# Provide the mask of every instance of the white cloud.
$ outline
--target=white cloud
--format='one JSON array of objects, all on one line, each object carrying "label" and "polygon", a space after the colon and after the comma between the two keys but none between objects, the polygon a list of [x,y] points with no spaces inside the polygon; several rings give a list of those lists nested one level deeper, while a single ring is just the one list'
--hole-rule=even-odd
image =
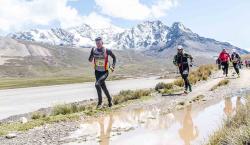
[{"label": "white cloud", "polygon": [[139,0],[122,0],[124,1],[118,0],[95,0],[96,4],[98,5],[101,10],[102,13],[110,16],[115,17],[127,19],[132,20],[142,20],[146,18],[150,13],[150,9],[147,6],[140,3]]},{"label": "white cloud", "polygon": [[100,14],[104,14],[113,17],[121,18],[129,20],[144,20],[148,18],[159,18],[165,15],[167,10],[175,6],[176,4],[176,0],[156,0],[152,6],[148,6],[142,3],[138,0],[95,0],[97,7],[101,9],[100,13],[92,12],[88,15],[81,15],[76,9],[66,4],[70,1],[79,1],[77,0],[0,0],[0,33],[4,34],[16,31],[22,31],[34,28],[38,26],[46,26],[48,27],[52,24],[60,24],[60,26],[64,28],[81,25],[82,23],[86,23],[94,27],[99,28],[107,27],[111,25],[111,19]]},{"label": "white cloud", "polygon": [[173,7],[177,5],[177,0],[156,0],[154,4],[152,6],[148,6],[144,4],[143,4],[138,0],[122,0],[124,1],[118,0],[95,0],[96,3],[98,7],[101,11],[101,13],[105,14],[112,17],[121,18],[129,20],[144,20],[150,18],[159,18],[165,16],[167,11],[168,10]]},{"label": "white cloud", "polygon": [[38,25],[47,26],[56,21],[64,28],[69,27],[80,25],[85,22],[89,24],[93,23],[101,27],[101,25],[99,24],[106,25],[111,22],[110,20],[99,15],[94,12],[87,16],[80,15],[76,9],[67,5],[67,2],[73,0],[28,0],[30,1],[24,0],[0,0],[0,32],[5,33],[16,31],[20,31],[25,29],[29,29]]},{"label": "white cloud", "polygon": [[108,28],[111,24],[111,19],[107,18],[104,17],[96,13],[97,12],[93,12],[91,13],[87,16],[86,17],[85,15],[83,21],[87,24],[92,26],[90,27],[99,28]]},{"label": "white cloud", "polygon": [[166,11],[173,7],[177,6],[178,2],[177,4],[177,0],[158,0],[156,4],[151,7],[151,13],[153,17],[158,18],[162,17],[166,15]]}]

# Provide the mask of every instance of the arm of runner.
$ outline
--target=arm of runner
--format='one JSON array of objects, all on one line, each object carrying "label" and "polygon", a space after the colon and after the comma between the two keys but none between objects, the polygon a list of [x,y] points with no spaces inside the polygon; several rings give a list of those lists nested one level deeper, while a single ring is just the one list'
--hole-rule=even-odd
[{"label": "arm of runner", "polygon": [[177,55],[175,55],[173,60],[173,64],[177,66]]},{"label": "arm of runner", "polygon": [[189,54],[187,54],[187,55],[190,60],[190,65],[192,68],[193,64],[193,57]]},{"label": "arm of runner", "polygon": [[228,52],[229,62],[231,59],[231,57],[229,53]]},{"label": "arm of runner", "polygon": [[237,54],[238,56],[239,62],[241,62],[242,61],[240,56],[241,55]]},{"label": "arm of runner", "polygon": [[94,57],[93,50],[94,52],[94,48],[92,48],[90,53],[89,60],[88,58],[89,62],[92,62]]},{"label": "arm of runner", "polygon": [[111,50],[107,50],[108,55],[110,55],[111,56],[113,60],[112,64],[111,69],[114,70],[116,63],[116,57],[112,51]]},{"label": "arm of runner", "polygon": [[221,60],[222,54],[223,53],[220,53],[218,58],[220,61],[221,62],[222,58]]},{"label": "arm of runner", "polygon": [[193,62],[193,58],[190,54],[189,57],[190,60],[192,64]]}]

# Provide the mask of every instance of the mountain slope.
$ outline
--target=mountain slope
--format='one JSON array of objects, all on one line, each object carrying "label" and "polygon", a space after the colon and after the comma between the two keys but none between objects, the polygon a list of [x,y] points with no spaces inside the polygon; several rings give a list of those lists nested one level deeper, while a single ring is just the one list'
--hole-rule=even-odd
[{"label": "mountain slope", "polygon": [[[30,78],[39,77],[72,77],[76,76],[89,77],[93,76],[93,67],[91,63],[89,63],[88,59],[90,51],[90,48],[82,48],[66,47],[56,46],[32,42],[24,41],[20,41],[9,38],[0,38],[0,77],[26,77]],[[117,66],[115,71],[114,76],[118,77],[141,76],[153,73],[156,74],[160,74],[160,73],[169,71],[171,70],[163,66],[169,66],[171,63],[171,61],[164,61],[155,57],[147,56],[140,52],[131,50],[124,51],[122,50],[113,50],[113,52],[117,58]],[[148,66],[152,66],[149,70]]]},{"label": "mountain slope", "polygon": [[176,52],[176,48],[178,45],[182,45],[186,51],[190,53],[195,56],[210,58],[218,56],[218,53],[224,48],[226,48],[231,53],[232,49],[236,49],[238,53],[243,54],[245,54],[249,52],[247,50],[241,49],[226,42],[220,42],[213,39],[202,37],[197,34],[192,32],[189,28],[186,28],[183,24],[176,22],[170,27],[169,32],[167,35],[167,43],[162,47],[156,47],[155,49],[147,50],[148,55],[149,54],[158,54],[161,56],[167,56],[172,55]]}]

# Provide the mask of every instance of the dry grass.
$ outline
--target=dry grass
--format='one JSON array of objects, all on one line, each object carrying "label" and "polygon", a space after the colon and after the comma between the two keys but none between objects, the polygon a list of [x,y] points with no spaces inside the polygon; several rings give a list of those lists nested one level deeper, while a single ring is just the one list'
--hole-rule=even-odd
[{"label": "dry grass", "polygon": [[[204,66],[200,66],[197,70],[191,72],[189,76],[189,80],[191,84],[195,84],[199,81],[206,80],[210,77],[212,73],[216,68],[214,65],[202,65]],[[167,83],[167,84],[162,82],[157,84],[155,87],[155,90],[163,94],[170,94],[174,92],[180,91],[181,89],[179,88],[184,86],[184,82],[182,78],[178,78],[172,83]]]},{"label": "dry grass", "polygon": [[[202,65],[204,66],[200,66],[197,70],[193,71],[189,74],[189,80],[191,84],[195,84],[199,81],[205,80],[205,82],[216,68],[214,65]],[[174,85],[181,87],[185,86],[184,85],[184,83],[182,79],[180,78],[178,79],[175,81],[174,80]]]},{"label": "dry grass", "polygon": [[31,119],[36,120],[36,119],[45,118],[46,116],[46,114],[39,112],[34,112],[31,117]]},{"label": "dry grass", "polygon": [[246,59],[250,59],[250,54],[245,54],[247,55],[243,55],[241,56],[243,60]]},{"label": "dry grass", "polygon": [[233,117],[227,119],[222,127],[211,136],[210,136],[209,140],[208,145],[243,145],[250,144],[250,97],[249,95],[246,99],[246,104],[241,106],[241,107]]},{"label": "dry grass", "polygon": [[215,90],[219,87],[224,86],[228,84],[229,84],[230,81],[228,79],[224,79],[222,80],[217,84],[210,89],[210,91],[214,91]]},{"label": "dry grass", "polygon": [[68,115],[64,115],[50,116],[42,118],[32,120],[27,123],[23,124],[19,122],[6,123],[0,124],[0,136],[3,135],[4,135],[10,132],[22,131],[26,131],[33,128],[46,124],[51,123],[65,121],[74,121],[79,119],[79,116],[75,114],[72,114]]},{"label": "dry grass", "polygon": [[169,89],[167,90],[173,89],[174,85],[173,83],[165,83],[161,82],[159,83],[155,86],[155,90],[158,91],[164,89]]},{"label": "dry grass", "polygon": [[114,105],[120,104],[121,103],[126,102],[130,100],[133,100],[142,98],[144,96],[148,96],[150,95],[152,91],[150,90],[135,90],[137,91],[125,90],[127,91],[122,91],[117,95],[113,97],[113,101]]},{"label": "dry grass", "polygon": [[86,110],[86,107],[81,105],[71,104],[64,104],[62,105],[56,105],[53,109],[52,114],[53,116],[60,115],[73,114],[71,113],[81,112]]},{"label": "dry grass", "polygon": [[205,65],[200,67],[195,71],[191,72],[189,78],[191,84],[195,84],[199,81],[205,80],[206,81],[209,77],[210,76],[211,76],[213,70],[215,70],[215,66],[213,65]]},{"label": "dry grass", "polygon": [[174,85],[181,87],[185,86],[184,85],[184,83],[183,79],[179,78],[178,79],[174,81]]}]

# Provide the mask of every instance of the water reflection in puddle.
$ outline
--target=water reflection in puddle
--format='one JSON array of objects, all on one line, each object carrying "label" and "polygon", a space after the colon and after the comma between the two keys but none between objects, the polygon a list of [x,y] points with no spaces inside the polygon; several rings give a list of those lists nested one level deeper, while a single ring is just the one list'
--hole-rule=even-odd
[{"label": "water reflection in puddle", "polygon": [[68,137],[63,139],[63,141],[71,145],[83,144],[86,145],[179,145],[202,144],[212,132],[214,132],[221,124],[223,119],[227,116],[232,116],[243,103],[240,97],[235,97],[231,98],[227,98],[222,101],[216,101],[208,102],[202,105],[197,104],[192,106],[191,105],[182,110],[167,114],[161,114],[166,109],[162,108],[157,108],[137,109],[126,112],[116,112],[89,122],[82,123],[80,128],[74,132]]}]

